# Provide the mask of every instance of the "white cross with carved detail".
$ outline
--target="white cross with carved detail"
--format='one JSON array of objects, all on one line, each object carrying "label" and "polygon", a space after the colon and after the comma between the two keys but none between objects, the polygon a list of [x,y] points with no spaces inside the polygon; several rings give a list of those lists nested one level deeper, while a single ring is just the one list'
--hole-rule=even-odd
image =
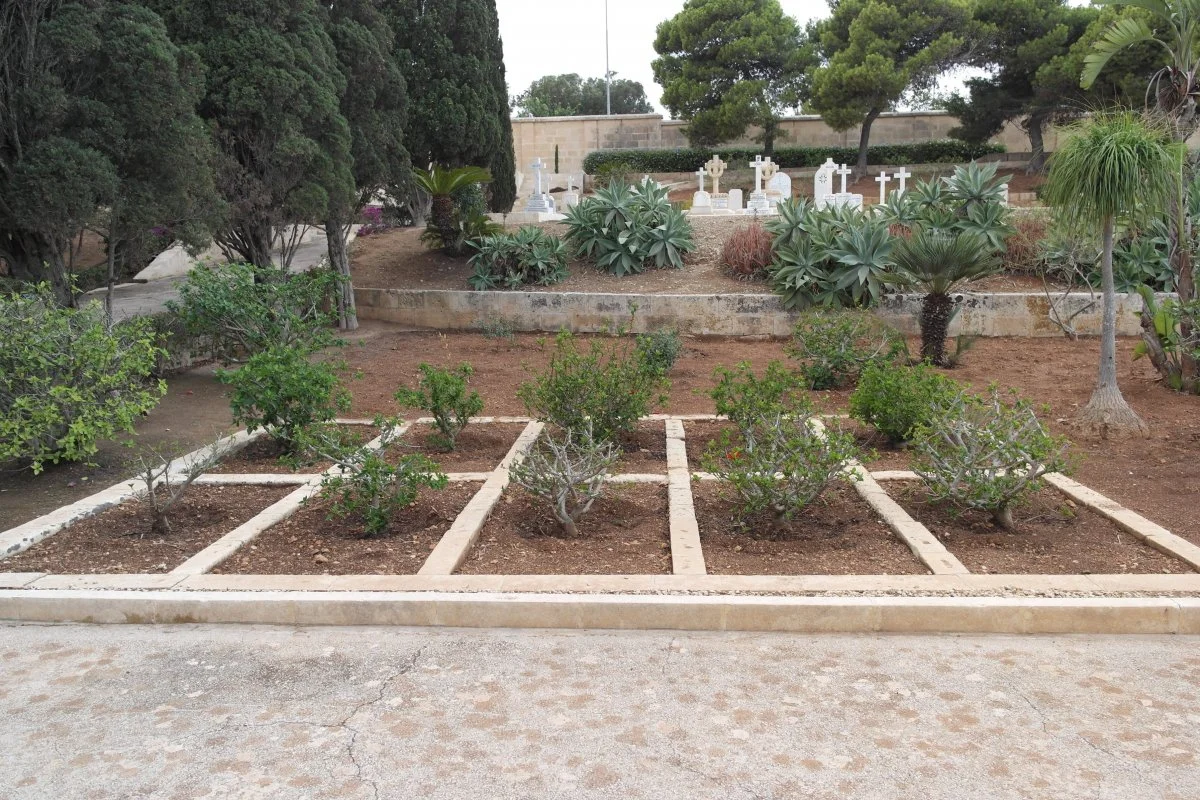
[{"label": "white cross with carved detail", "polygon": [[875,179],[880,185],[880,190],[879,201],[881,205],[886,201],[886,186],[890,179],[886,172],[881,172],[879,177]]},{"label": "white cross with carved detail", "polygon": [[840,176],[841,184],[841,194],[847,194],[847,176],[853,171],[848,168],[846,164],[842,164],[835,172]]},{"label": "white cross with carved detail", "polygon": [[539,195],[543,194],[542,181],[542,171],[546,166],[539,156],[531,165],[531,169],[534,171],[536,180],[536,189],[535,193]]},{"label": "white cross with carved detail", "polygon": [[755,156],[755,161],[750,163],[749,166],[755,169],[755,194],[762,194],[762,177],[763,159],[761,155]]},{"label": "white cross with carved detail", "polygon": [[913,175],[907,171],[905,167],[903,167],[892,176],[899,180],[899,187],[898,192],[901,196],[906,192],[906,180]]},{"label": "white cross with carved detail", "polygon": [[726,172],[727,164],[720,159],[719,155],[714,154],[713,158],[704,165],[713,181],[713,194],[719,194],[719,183],[720,177]]}]

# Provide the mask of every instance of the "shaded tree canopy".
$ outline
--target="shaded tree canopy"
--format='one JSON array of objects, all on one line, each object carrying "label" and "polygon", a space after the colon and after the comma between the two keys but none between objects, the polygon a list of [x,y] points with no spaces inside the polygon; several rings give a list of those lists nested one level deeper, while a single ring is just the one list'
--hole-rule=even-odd
[{"label": "shaded tree canopy", "polygon": [[[576,72],[558,75],[548,75],[534,81],[526,91],[514,97],[511,103],[520,117],[535,117],[605,115],[607,110],[606,82],[601,78],[582,79]],[[611,85],[611,108],[613,114],[644,114],[653,112],[642,84],[634,80],[613,78]]]},{"label": "shaded tree canopy", "polygon": [[396,34],[397,59],[407,80],[409,103],[405,142],[415,165],[422,168],[433,162],[452,167],[469,165],[489,168],[494,181],[488,186],[490,207],[496,211],[507,211],[515,200],[516,191],[510,111],[495,0],[383,0],[382,7]]},{"label": "shaded tree canopy", "polygon": [[28,281],[50,281],[60,302],[73,302],[64,257],[70,239],[86,224],[104,227],[109,248],[136,248],[158,226],[190,244],[201,245],[222,208],[213,195],[207,132],[193,110],[202,90],[201,70],[193,54],[173,44],[160,17],[137,3],[30,0],[0,6],[0,154],[0,252],[14,277]]},{"label": "shaded tree canopy", "polygon": [[692,146],[710,146],[740,137],[751,124],[763,128],[761,139],[768,154],[772,153],[781,114],[797,107],[806,66],[810,63],[811,51],[803,46],[797,21],[784,14],[777,0],[687,0],[682,11],[658,25],[654,46],[659,57],[652,62],[656,81],[664,87],[662,101],[673,115],[688,121],[686,133]]},{"label": "shaded tree canopy", "polygon": [[193,0],[181,3],[174,0],[146,0],[161,12],[174,38],[196,49],[207,70],[206,92],[197,109],[210,126],[218,152],[216,185],[230,207],[229,224],[215,237],[225,250],[262,267],[270,264],[273,241],[292,225],[323,222],[330,205],[348,204],[355,188],[351,171],[351,133],[338,105],[346,86],[321,8],[314,0]]},{"label": "shaded tree canopy", "polygon": [[865,169],[871,126],[881,113],[893,109],[906,93],[927,91],[946,69],[964,60],[972,30],[972,14],[968,0],[830,0],[831,16],[809,26],[807,36],[819,55],[820,65],[811,71],[806,89],[809,110],[820,114],[827,124],[839,131],[861,125],[858,168]]}]

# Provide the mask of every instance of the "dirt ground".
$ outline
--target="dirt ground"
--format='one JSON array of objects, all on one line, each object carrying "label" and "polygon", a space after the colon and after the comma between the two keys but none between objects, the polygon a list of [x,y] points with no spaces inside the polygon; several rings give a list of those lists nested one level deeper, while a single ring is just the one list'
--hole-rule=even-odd
[{"label": "dirt ground", "polygon": [[[951,376],[981,389],[991,382],[1016,388],[1025,396],[1048,407],[1042,415],[1053,432],[1071,435],[1078,462],[1076,478],[1185,537],[1200,544],[1200,523],[1195,512],[1196,497],[1200,497],[1200,397],[1179,395],[1161,386],[1147,362],[1131,360],[1134,339],[1122,339],[1119,344],[1119,378],[1126,398],[1152,427],[1149,440],[1103,440],[1078,434],[1068,423],[1089,398],[1096,377],[1097,339],[980,339]],[[515,390],[528,376],[527,368],[538,369],[548,361],[552,344],[544,336],[520,335],[511,340],[490,340],[479,334],[408,332],[380,323],[367,323],[344,354],[365,376],[350,382],[356,416],[397,412],[391,396],[401,384],[412,385],[419,377],[417,365],[423,361],[445,365],[468,361],[476,368],[472,384],[485,400],[484,414],[525,414]],[[123,448],[106,443],[97,458],[97,468],[73,465],[50,466],[40,477],[21,471],[0,474],[0,529],[19,524],[107,486],[128,475]],[[152,442],[173,442],[183,451],[210,441],[215,432],[230,427],[229,406],[209,368],[172,378],[167,398],[138,424],[139,439]],[[713,367],[747,360],[760,369],[771,359],[784,359],[783,342],[688,338],[685,351],[671,373],[672,387],[666,411],[677,413],[711,412],[714,408],[708,395]],[[828,412],[844,411],[847,391],[817,393],[817,403]],[[902,466],[903,452],[889,456],[889,466]]]}]

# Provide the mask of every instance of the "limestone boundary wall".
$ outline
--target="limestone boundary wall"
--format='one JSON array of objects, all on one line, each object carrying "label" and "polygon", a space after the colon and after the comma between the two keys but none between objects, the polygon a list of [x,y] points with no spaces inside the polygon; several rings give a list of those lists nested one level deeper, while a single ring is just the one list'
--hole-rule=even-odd
[{"label": "limestone boundary wall", "polygon": [[[578,332],[600,332],[629,321],[633,311],[632,331],[641,332],[672,325],[685,334],[705,336],[764,336],[780,338],[789,336],[797,314],[783,309],[777,296],[768,294],[603,294],[599,293],[381,289],[357,288],[355,294],[359,317],[415,327],[443,330],[480,330],[487,322],[502,320],[518,331],[552,332],[565,328]],[[1065,297],[1031,292],[1023,293],[956,293],[960,310],[951,326],[950,335],[1056,337],[1064,334],[1049,317],[1052,308],[1081,335],[1100,335],[1102,305],[1099,294],[1073,293]],[[916,335],[920,295],[889,295],[877,310],[878,315],[908,335]],[[1118,335],[1132,336],[1140,333],[1141,296],[1134,294],[1118,295]]]}]

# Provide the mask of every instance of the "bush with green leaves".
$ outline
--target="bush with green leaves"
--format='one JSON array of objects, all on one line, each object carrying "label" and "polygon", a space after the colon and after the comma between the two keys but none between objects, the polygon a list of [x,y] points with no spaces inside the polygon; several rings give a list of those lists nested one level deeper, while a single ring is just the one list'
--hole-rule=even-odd
[{"label": "bush with green leaves", "polygon": [[594,171],[586,170],[593,175],[595,189],[606,188],[614,182],[630,183],[633,178],[634,169],[628,161],[618,160],[616,161],[609,161],[597,167]]},{"label": "bush with green leaves", "polygon": [[684,214],[668,202],[666,189],[647,179],[631,187],[622,181],[614,181],[567,211],[565,223],[569,229],[566,238],[580,257],[590,259],[599,267],[619,277],[643,272],[648,266],[678,268],[683,267],[683,255],[695,249],[691,226]]},{"label": "bush with green leaves", "polygon": [[672,327],[662,327],[637,337],[636,351],[646,366],[663,374],[669,373],[683,350],[683,343],[678,330]]},{"label": "bush with green leaves", "polygon": [[558,283],[567,276],[567,252],[565,242],[535,226],[524,226],[514,233],[498,233],[467,242],[475,252],[467,262],[475,270],[467,280],[475,290],[491,290],[499,288],[515,289],[525,285],[537,285],[546,286]]},{"label": "bush with green leaves", "polygon": [[422,488],[443,489],[449,480],[434,461],[421,454],[406,454],[393,462],[384,457],[384,451],[396,442],[397,419],[377,419],[376,424],[381,430],[378,449],[340,445],[337,439],[310,439],[307,445],[322,457],[335,462],[340,469],[329,474],[323,479],[319,495],[322,499],[330,501],[329,518],[361,517],[364,528],[364,538],[380,536],[385,532],[394,514],[415,502]]},{"label": "bush with green leaves", "polygon": [[619,446],[595,435],[591,421],[587,419],[578,429],[562,429],[561,434],[544,433],[527,456],[509,471],[510,479],[530,493],[549,502],[564,534],[571,537],[578,536],[578,520],[588,512],[604,490],[604,477],[612,471],[621,454]]},{"label": "bush with green leaves", "polygon": [[799,370],[811,389],[839,388],[853,384],[868,365],[893,363],[905,350],[905,341],[899,333],[868,311],[854,310],[808,311],[800,315],[793,331],[793,340],[784,348],[788,354],[799,362]]},{"label": "bush with green leaves", "polygon": [[338,362],[312,361],[304,351],[286,347],[273,347],[251,357],[246,363],[236,370],[218,370],[217,379],[231,387],[230,398],[233,418],[236,423],[245,425],[250,432],[263,428],[289,453],[295,453],[301,434],[311,426],[328,422],[349,409],[351,398],[338,375],[344,366]]},{"label": "bush with green leaves", "polygon": [[1010,530],[1013,526],[1012,507],[1037,488],[1041,476],[1049,472],[1065,472],[1068,467],[1066,438],[1052,436],[1040,422],[1031,404],[1015,396],[1009,403],[997,387],[992,386],[985,396],[957,393],[944,397],[927,423],[918,425],[912,434],[913,468],[926,485],[931,501],[950,503],[959,508],[988,511],[999,526]]},{"label": "bush with green leaves", "polygon": [[[625,173],[694,173],[715,153],[731,165],[753,161],[756,155],[761,155],[761,148],[719,148],[668,148],[607,149],[591,151],[584,159],[583,168],[588,175],[600,175],[611,164],[621,164]],[[958,163],[1005,151],[1002,146],[989,143],[973,144],[954,139],[942,139],[917,143],[896,145],[884,144],[869,146],[867,163],[882,165],[903,165],[937,163]],[[820,167],[828,158],[840,163],[857,163],[858,147],[783,147],[775,146],[771,159],[783,169]]]},{"label": "bush with green leaves", "polygon": [[1200,379],[1188,377],[1187,360],[1200,361],[1200,301],[1181,302],[1173,298],[1158,299],[1149,287],[1143,286],[1138,289],[1143,301],[1143,336],[1135,347],[1134,358],[1147,357],[1173,390],[1200,395]]},{"label": "bush with green leaves", "polygon": [[640,417],[647,415],[657,406],[664,404],[670,383],[660,371],[649,366],[631,345],[629,337],[594,338],[585,349],[573,334],[563,330],[556,338],[555,350],[547,367],[519,388],[518,395],[532,416],[565,429],[579,430],[590,421],[596,438],[607,441],[622,433],[634,430]]},{"label": "bush with green leaves", "polygon": [[906,442],[918,425],[927,424],[936,410],[954,395],[962,391],[958,384],[923,364],[912,366],[871,363],[863,369],[856,388],[849,400],[849,412],[851,417],[874,427],[892,443]]},{"label": "bush with green leaves", "polygon": [[478,415],[485,406],[477,391],[467,392],[468,381],[474,372],[470,363],[464,362],[452,370],[421,363],[418,368],[422,375],[417,389],[401,388],[393,397],[402,406],[422,409],[432,415],[438,432],[436,438],[438,445],[449,451],[455,450],[457,438],[470,422],[471,417]]},{"label": "bush with green leaves", "polygon": [[827,430],[816,418],[814,408],[800,381],[779,362],[771,362],[760,379],[745,361],[734,370],[718,367],[719,385],[711,392],[719,413],[725,414],[736,424],[737,431],[723,431],[720,438],[711,442],[702,459],[704,468],[730,484],[739,497],[739,511],[743,517],[769,511],[780,521],[789,520],[813,502],[842,471],[847,461],[857,456],[852,435],[837,429]]},{"label": "bush with green leaves", "polygon": [[5,345],[0,351],[0,462],[18,461],[39,474],[47,463],[84,460],[97,452],[97,442],[121,431],[132,432],[135,421],[157,404],[166,391],[166,383],[150,377],[162,354],[151,319],[138,319],[110,328],[99,304],[93,303],[78,309],[61,308],[48,284],[0,295],[0,337]]},{"label": "bush with green leaves", "polygon": [[331,302],[342,278],[330,269],[316,269],[294,274],[278,267],[264,268],[245,263],[221,265],[198,264],[180,287],[180,300],[167,302],[168,310],[177,315],[188,335],[211,341],[215,355],[226,363],[240,361],[273,347],[287,347],[312,352],[335,343],[336,305]]}]

